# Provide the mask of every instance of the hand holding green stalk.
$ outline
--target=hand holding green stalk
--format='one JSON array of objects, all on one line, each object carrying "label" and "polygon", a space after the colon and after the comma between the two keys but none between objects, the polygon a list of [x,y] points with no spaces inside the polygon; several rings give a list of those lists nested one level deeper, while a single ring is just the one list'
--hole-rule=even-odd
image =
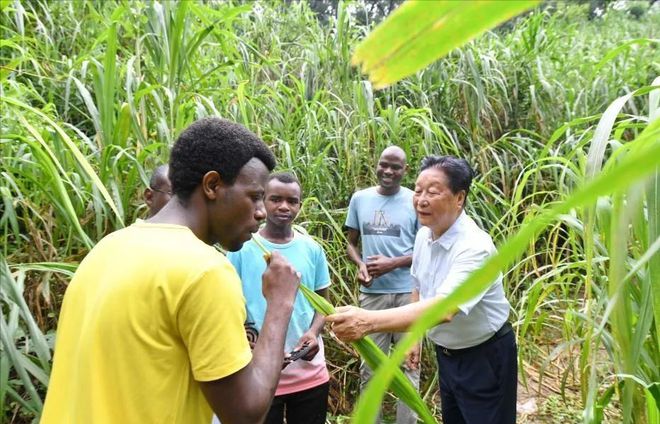
[{"label": "hand holding green stalk", "polygon": [[[426,423],[437,423],[432,414],[421,398],[416,390],[400,369],[397,369],[391,384],[391,388],[394,393],[418,414],[421,419]],[[369,337],[366,337],[351,343],[351,344],[358,352],[361,357],[373,371],[375,370],[388,358],[383,352]],[[299,289],[315,310],[325,316],[336,313],[334,306],[325,299],[304,285],[301,280]],[[254,242],[263,251],[266,262],[270,259],[271,254],[257,238],[253,237]]]}]

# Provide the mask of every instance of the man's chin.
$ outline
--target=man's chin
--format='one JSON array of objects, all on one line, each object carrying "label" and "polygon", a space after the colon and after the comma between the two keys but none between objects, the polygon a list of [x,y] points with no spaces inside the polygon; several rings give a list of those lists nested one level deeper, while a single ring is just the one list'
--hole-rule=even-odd
[{"label": "man's chin", "polygon": [[399,182],[393,181],[394,180],[386,182],[380,181],[379,180],[379,185],[384,188],[386,189],[390,189],[398,187],[400,185]]},{"label": "man's chin", "polygon": [[229,240],[220,243],[224,249],[230,252],[234,252],[238,251],[242,248],[244,244],[252,238],[252,233],[248,232],[242,237],[231,240]]},{"label": "man's chin", "polygon": [[243,246],[245,242],[246,241],[235,241],[230,245],[225,247],[228,252],[236,252],[240,250]]}]

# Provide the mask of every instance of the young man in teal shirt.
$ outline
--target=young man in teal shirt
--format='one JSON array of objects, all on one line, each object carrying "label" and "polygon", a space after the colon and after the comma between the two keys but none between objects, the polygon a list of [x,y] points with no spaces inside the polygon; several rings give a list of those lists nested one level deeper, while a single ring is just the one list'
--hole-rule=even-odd
[{"label": "young man in teal shirt", "polygon": [[[286,415],[287,424],[324,424],[326,419],[329,375],[325,363],[323,344],[321,337],[324,321],[323,316],[318,315],[300,292],[295,299],[294,308],[286,336],[285,350],[282,354],[284,365],[275,396],[265,424],[282,424]],[[302,274],[301,283],[326,298],[330,282],[326,258],[321,246],[310,237],[294,230],[292,225],[301,208],[301,187],[296,177],[289,173],[277,173],[270,176],[265,192],[266,224],[255,236],[270,250],[276,250],[289,260],[295,269]],[[254,241],[248,241],[239,252],[231,252],[228,257],[241,277],[247,312],[246,331],[253,336],[257,336],[263,323],[267,303],[262,294],[262,275],[266,268],[263,253]],[[291,361],[287,353],[304,349],[308,352],[299,359]]]}]

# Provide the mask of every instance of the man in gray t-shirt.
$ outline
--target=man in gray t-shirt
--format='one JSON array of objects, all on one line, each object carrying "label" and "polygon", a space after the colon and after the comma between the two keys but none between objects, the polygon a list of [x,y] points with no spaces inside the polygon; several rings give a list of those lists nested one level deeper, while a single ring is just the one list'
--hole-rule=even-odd
[{"label": "man in gray t-shirt", "polygon": [[[349,257],[358,267],[358,281],[360,285],[360,306],[365,309],[374,310],[388,309],[405,305],[417,299],[412,299],[413,280],[410,271],[415,236],[418,229],[417,219],[413,205],[413,193],[410,189],[400,186],[401,180],[407,169],[405,152],[397,146],[390,146],[382,152],[376,168],[378,186],[358,191],[352,196],[345,225],[348,230],[348,241],[347,252]],[[403,370],[416,388],[419,384],[419,349],[414,349]],[[371,336],[376,344],[387,354],[392,344],[397,342],[405,333],[378,333]],[[397,424],[416,423],[416,416],[404,403],[399,401],[397,407]],[[371,375],[371,370],[362,362],[361,367],[362,385],[366,384]]]}]

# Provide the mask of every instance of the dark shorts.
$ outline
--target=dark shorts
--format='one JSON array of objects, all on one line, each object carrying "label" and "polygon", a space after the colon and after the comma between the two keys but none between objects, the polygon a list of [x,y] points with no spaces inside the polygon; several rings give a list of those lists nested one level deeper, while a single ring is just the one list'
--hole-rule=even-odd
[{"label": "dark shorts", "polygon": [[471,348],[456,350],[445,349],[436,345],[436,354],[438,362],[442,415],[444,424],[514,424],[516,419],[517,369],[517,348],[513,331],[511,331],[508,322],[498,333],[488,340]]}]

